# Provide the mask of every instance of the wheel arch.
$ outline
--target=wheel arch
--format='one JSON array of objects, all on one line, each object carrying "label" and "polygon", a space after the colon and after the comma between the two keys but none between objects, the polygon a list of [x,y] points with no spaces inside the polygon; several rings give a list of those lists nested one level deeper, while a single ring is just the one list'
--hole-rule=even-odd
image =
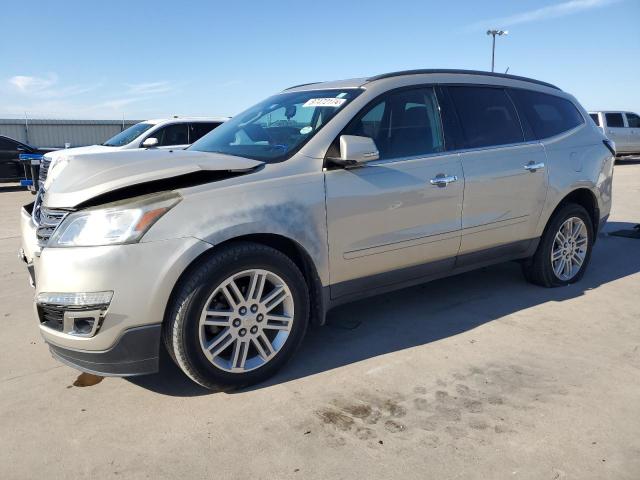
[{"label": "wheel arch", "polygon": [[198,256],[187,266],[174,284],[166,306],[163,322],[166,320],[177,291],[184,280],[202,260],[217,253],[221,247],[240,242],[249,242],[268,246],[281,252],[293,261],[302,273],[306,281],[310,297],[310,322],[315,325],[322,325],[325,320],[325,303],[323,286],[312,258],[303,246],[298,242],[288,237],[279,234],[269,233],[251,233],[227,239],[213,246]]},{"label": "wheel arch", "polygon": [[597,237],[600,220],[600,211],[596,195],[589,189],[584,187],[583,187],[573,190],[564,196],[556,206],[547,220],[545,227],[546,231],[547,226],[557,211],[566,205],[572,203],[582,206],[589,214],[592,221],[594,232],[594,244],[597,238]]}]

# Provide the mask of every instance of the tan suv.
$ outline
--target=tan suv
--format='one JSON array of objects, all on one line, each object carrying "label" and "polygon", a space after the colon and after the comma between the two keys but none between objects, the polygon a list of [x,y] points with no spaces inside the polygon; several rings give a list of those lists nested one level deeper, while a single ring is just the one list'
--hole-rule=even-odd
[{"label": "tan suv", "polygon": [[62,171],[45,195],[38,224],[33,224],[29,205],[21,212],[25,257],[33,259],[36,310],[41,331],[55,358],[83,370],[104,375],[135,375],[157,371],[161,341],[184,373],[203,386],[246,385],[267,379],[293,355],[310,323],[323,324],[328,310],[341,303],[503,261],[520,260],[527,280],[550,288],[578,281],[586,270],[597,233],[609,215],[614,157],[610,144],[574,98],[551,84],[514,76],[469,71],[421,70],[293,87],[267,99],[229,120],[186,150],[146,150],[78,156],[70,170]]}]

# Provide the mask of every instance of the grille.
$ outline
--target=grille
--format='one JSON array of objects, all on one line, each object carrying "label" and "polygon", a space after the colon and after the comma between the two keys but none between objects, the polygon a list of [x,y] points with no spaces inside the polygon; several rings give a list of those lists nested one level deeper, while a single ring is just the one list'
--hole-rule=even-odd
[{"label": "grille", "polygon": [[52,306],[38,305],[38,311],[40,322],[42,325],[57,331],[63,331],[64,310],[60,308]]},{"label": "grille", "polygon": [[68,211],[48,209],[44,207],[39,207],[39,221],[37,221],[37,227],[36,234],[39,245],[45,246],[52,234],[68,213]]},{"label": "grille", "polygon": [[47,156],[43,156],[40,162],[39,179],[39,185],[43,186],[47,176],[47,175],[51,161]]}]

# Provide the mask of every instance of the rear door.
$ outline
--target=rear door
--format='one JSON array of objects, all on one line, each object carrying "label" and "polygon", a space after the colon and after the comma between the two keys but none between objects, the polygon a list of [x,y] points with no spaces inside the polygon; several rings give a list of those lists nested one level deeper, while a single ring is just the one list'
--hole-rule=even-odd
[{"label": "rear door", "polygon": [[495,86],[449,86],[447,90],[458,115],[463,136],[464,148],[460,154],[465,177],[465,187],[462,220],[462,234],[460,252],[457,263],[461,267],[524,251],[528,247],[544,204],[547,188],[547,176],[545,170],[546,155],[542,146],[530,135],[526,140],[514,103],[505,89]]},{"label": "rear door", "polygon": [[640,116],[634,113],[626,113],[627,127],[629,133],[628,137],[629,143],[629,148],[630,152],[635,153],[640,153]]},{"label": "rear door", "polygon": [[619,112],[608,112],[604,114],[606,125],[605,133],[607,137],[615,142],[616,150],[620,152],[624,152],[628,151],[629,138],[629,133],[626,127],[623,113]]},{"label": "rear door", "polygon": [[374,140],[381,158],[354,169],[328,168],[325,174],[328,234],[331,276],[331,294],[333,298],[414,280],[452,270],[459,245],[464,178],[458,153],[446,153],[435,91],[430,87],[418,87],[390,92],[378,98],[360,112],[342,134],[370,137]]}]

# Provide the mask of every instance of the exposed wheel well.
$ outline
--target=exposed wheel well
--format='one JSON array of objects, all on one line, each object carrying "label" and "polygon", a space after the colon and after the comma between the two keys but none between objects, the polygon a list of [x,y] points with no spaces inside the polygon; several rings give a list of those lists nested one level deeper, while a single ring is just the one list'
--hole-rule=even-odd
[{"label": "exposed wheel well", "polygon": [[265,245],[281,252],[290,258],[302,272],[307,284],[310,296],[310,320],[312,324],[318,325],[324,323],[325,316],[322,284],[318,275],[314,264],[310,256],[302,246],[293,240],[283,236],[275,234],[251,234],[233,238],[219,244],[208,250],[192,261],[192,262],[181,275],[173,289],[165,310],[168,310],[174,297],[174,293],[185,277],[202,259],[217,252],[221,246],[240,241],[247,241]]},{"label": "exposed wheel well", "polygon": [[593,224],[594,234],[594,243],[597,237],[600,217],[600,214],[597,200],[594,194],[588,189],[584,188],[581,188],[573,191],[563,198],[554,211],[552,215],[566,204],[573,203],[580,205],[589,213]]}]

